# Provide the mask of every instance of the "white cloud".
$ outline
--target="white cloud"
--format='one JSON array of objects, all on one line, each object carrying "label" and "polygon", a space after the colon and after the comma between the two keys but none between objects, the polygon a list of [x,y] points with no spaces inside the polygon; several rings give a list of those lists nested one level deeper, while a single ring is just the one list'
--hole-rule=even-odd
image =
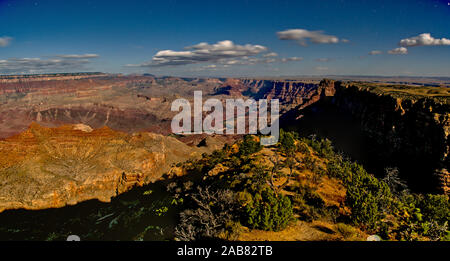
[{"label": "white cloud", "polygon": [[427,46],[450,45],[450,39],[445,38],[437,39],[432,37],[430,33],[423,33],[419,35],[414,37],[413,37],[400,40],[399,45],[403,47]]},{"label": "white cloud", "polygon": [[83,69],[86,64],[90,63],[90,58],[98,57],[98,55],[91,54],[87,55],[58,55],[47,59],[35,58],[12,58],[4,60],[0,60],[0,73],[25,73],[40,72],[61,71],[76,70]]},{"label": "white cloud", "polygon": [[264,54],[263,57],[277,57],[278,55],[278,54],[274,52],[269,52],[271,53]]},{"label": "white cloud", "polygon": [[190,71],[202,71],[206,70],[215,71],[219,68],[218,66],[214,64],[209,64],[211,65],[206,65],[204,66],[191,68]]},{"label": "white cloud", "polygon": [[302,57],[298,57],[278,58],[260,58],[256,57],[252,58],[246,57],[244,57],[240,59],[232,59],[222,60],[218,61],[219,63],[229,65],[245,65],[266,64],[278,62],[281,63],[291,62],[302,61],[303,59]]},{"label": "white cloud", "polygon": [[303,57],[274,58],[267,58],[263,55],[259,57],[250,57],[246,56],[237,58],[229,59],[221,59],[215,62],[217,64],[211,64],[198,67],[194,67],[188,70],[192,71],[217,70],[224,69],[228,68],[232,66],[246,66],[260,64],[266,64],[281,63],[294,62],[303,60]]},{"label": "white cloud", "polygon": [[374,51],[370,51],[369,54],[370,55],[378,55],[384,53],[382,51],[378,50],[372,50]]},{"label": "white cloud", "polygon": [[[322,31],[310,31],[303,29],[290,29],[283,31],[277,32],[278,38],[281,40],[293,40],[297,41],[300,45],[305,46],[307,45],[307,40],[308,40],[312,43],[329,44],[333,43],[337,43],[339,42],[339,38],[335,36],[331,35],[324,34]],[[343,41],[348,43],[348,40]]]},{"label": "white cloud", "polygon": [[290,57],[288,58],[284,58],[280,59],[281,62],[285,62],[296,61],[301,61],[304,59],[301,57]]},{"label": "white cloud", "polygon": [[218,62],[219,64],[228,65],[251,65],[268,63],[272,63],[276,61],[276,59],[270,58],[256,58],[242,57],[244,58],[231,59],[227,59],[219,60]]},{"label": "white cloud", "polygon": [[56,55],[55,57],[71,59],[83,59],[96,58],[100,56],[97,54],[69,54],[67,55]]},{"label": "white cloud", "polygon": [[232,41],[226,40],[224,41],[220,41],[215,44],[202,43],[184,48],[186,50],[184,51],[163,50],[156,53],[153,57],[151,61],[136,65],[130,64],[125,66],[134,67],[150,67],[193,64],[207,62],[215,62],[220,60],[244,57],[254,56],[267,51],[266,47],[259,45],[253,45],[249,44],[243,45],[235,45]]},{"label": "white cloud", "polygon": [[248,65],[263,64],[279,62],[283,63],[290,62],[295,62],[303,60],[303,58],[302,57],[298,57],[278,58],[269,58],[249,57],[241,57],[243,58],[235,59],[229,59],[219,60],[218,63],[228,65],[228,66],[233,65]]},{"label": "white cloud", "polygon": [[13,38],[6,36],[2,36],[4,37],[0,37],[0,47],[4,47],[8,46],[11,42]]},{"label": "white cloud", "polygon": [[408,52],[407,48],[403,47],[398,47],[400,48],[396,48],[388,51],[389,54],[398,54],[403,55],[408,53]]}]

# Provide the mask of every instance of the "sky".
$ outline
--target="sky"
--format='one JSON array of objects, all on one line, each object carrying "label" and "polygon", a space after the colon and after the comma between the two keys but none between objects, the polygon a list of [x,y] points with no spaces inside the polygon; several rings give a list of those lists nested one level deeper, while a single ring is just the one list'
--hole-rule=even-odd
[{"label": "sky", "polygon": [[207,1],[193,0],[137,1],[133,0],[121,1],[74,1],[70,0],[56,1],[0,0],[0,74],[15,74],[93,71],[112,73],[149,73],[157,75],[190,76],[208,77],[334,75],[427,76],[450,76],[450,0],[411,0],[385,1],[331,0],[327,1],[249,0]]}]

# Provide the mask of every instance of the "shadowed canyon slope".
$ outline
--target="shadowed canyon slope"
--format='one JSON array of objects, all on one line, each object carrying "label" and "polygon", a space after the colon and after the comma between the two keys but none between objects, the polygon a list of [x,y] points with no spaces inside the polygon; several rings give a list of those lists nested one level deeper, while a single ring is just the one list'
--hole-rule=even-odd
[{"label": "shadowed canyon slope", "polygon": [[281,122],[290,122],[297,119],[294,129],[299,130],[304,133],[325,135],[335,141],[348,153],[364,163],[371,171],[382,174],[385,167],[399,167],[404,178],[409,181],[412,188],[419,190],[432,191],[437,187],[448,194],[449,188],[449,178],[450,160],[449,156],[450,144],[450,109],[448,88],[436,88],[432,87],[424,88],[395,85],[382,85],[355,83],[338,83],[331,83],[336,92],[330,97],[324,96],[320,101],[305,109],[299,108],[283,115]]}]

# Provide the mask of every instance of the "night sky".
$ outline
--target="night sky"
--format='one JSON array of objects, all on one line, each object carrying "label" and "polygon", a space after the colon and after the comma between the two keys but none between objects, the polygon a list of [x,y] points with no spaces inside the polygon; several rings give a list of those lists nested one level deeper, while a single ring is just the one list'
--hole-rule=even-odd
[{"label": "night sky", "polygon": [[0,1],[0,74],[94,71],[117,73],[152,73],[158,75],[193,76],[287,76],[316,75],[378,75],[411,76],[450,76],[450,1],[314,1],[223,1],[132,1],[65,1]]}]

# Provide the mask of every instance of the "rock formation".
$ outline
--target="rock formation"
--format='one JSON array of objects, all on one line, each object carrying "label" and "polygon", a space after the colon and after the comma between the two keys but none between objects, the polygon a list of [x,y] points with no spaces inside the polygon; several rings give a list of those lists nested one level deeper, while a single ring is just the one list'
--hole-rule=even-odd
[{"label": "rock formation", "polygon": [[[45,128],[34,122],[25,132],[0,141],[0,210],[21,208],[28,209],[37,209],[61,207],[92,199],[109,202],[111,198],[130,189],[135,186],[140,186],[160,179],[163,174],[169,171],[173,163],[184,161],[188,159],[198,157],[205,152],[210,152],[218,146],[189,146],[174,138],[146,132],[129,134],[112,130],[107,127],[94,129],[86,125],[64,125],[57,128]],[[216,140],[217,144],[223,145],[220,140]]]},{"label": "rock formation", "polygon": [[[391,86],[353,83],[329,82],[322,81],[315,97],[320,94],[320,89],[324,89],[322,99],[313,99],[311,103],[300,105],[285,116],[285,121],[302,118],[306,114],[309,118],[318,117],[318,112],[331,113],[337,117],[351,116],[353,120],[357,121],[363,134],[370,142],[372,161],[377,163],[378,167],[389,166],[399,166],[403,171],[402,176],[416,184],[421,184],[425,187],[437,186],[438,181],[433,174],[436,172],[445,173],[440,170],[450,168],[449,150],[450,146],[449,132],[450,126],[450,100],[448,95],[424,95],[419,87],[415,88],[404,86]],[[297,123],[301,125],[312,124],[306,119]],[[446,191],[444,183],[440,182],[440,189]],[[439,92],[439,90],[430,89],[426,92]]]},{"label": "rock formation", "polygon": [[349,112],[355,117],[360,120],[363,131],[378,143],[383,150],[384,157],[400,161],[408,161],[410,165],[422,164],[419,169],[426,173],[410,173],[407,175],[419,175],[423,178],[430,178],[429,173],[439,171],[443,169],[450,169],[450,101],[449,97],[434,97],[405,95],[401,93],[379,93],[366,87],[353,84],[344,85],[339,83],[333,102],[340,110]]}]

